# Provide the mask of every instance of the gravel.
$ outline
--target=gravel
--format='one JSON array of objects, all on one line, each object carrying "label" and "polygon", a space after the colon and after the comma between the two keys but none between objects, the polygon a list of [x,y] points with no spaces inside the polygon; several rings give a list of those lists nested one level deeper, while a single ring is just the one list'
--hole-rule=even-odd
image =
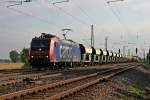
[{"label": "gravel", "polygon": [[[5,94],[11,93],[17,91],[23,90],[25,89],[29,89],[31,88],[40,86],[45,84],[49,84],[57,82],[61,80],[63,80],[73,77],[77,77],[83,75],[85,75],[91,73],[100,72],[106,70],[107,70],[112,67],[114,67],[117,65],[115,64],[111,66],[110,65],[108,66],[99,67],[89,68],[79,68],[79,69],[77,68],[73,70],[69,70],[61,71],[62,76],[61,74],[61,76],[52,77],[48,78],[50,77],[43,78],[42,78],[35,80],[32,81],[32,78],[31,81],[31,82],[27,80],[28,81],[23,81],[19,83],[13,84],[12,85],[0,86],[0,95]],[[53,72],[48,72],[50,73],[46,72],[48,73],[44,75],[43,77],[46,75],[46,76],[51,75],[52,75]],[[1,81],[0,79],[0,82],[1,83],[4,83],[2,82]],[[9,78],[12,78],[10,75]],[[55,72],[54,73],[55,75]]]},{"label": "gravel", "polygon": [[122,73],[121,75],[117,76],[116,77],[112,79],[107,82],[101,82],[82,91],[76,94],[71,97],[65,98],[65,100],[150,100],[150,94],[142,94],[138,95],[130,92],[129,89],[131,87],[136,86],[140,87],[144,89],[148,87],[149,89],[150,87],[150,71],[145,70],[143,67],[139,67],[134,69],[133,69],[127,72]]}]

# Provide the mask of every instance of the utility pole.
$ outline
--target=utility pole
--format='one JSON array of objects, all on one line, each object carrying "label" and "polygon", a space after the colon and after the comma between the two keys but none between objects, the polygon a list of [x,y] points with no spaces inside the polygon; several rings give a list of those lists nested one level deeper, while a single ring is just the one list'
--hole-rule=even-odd
[{"label": "utility pole", "polygon": [[128,49],[128,56],[130,56],[130,49]]},{"label": "utility pole", "polygon": [[147,61],[149,65],[150,63],[150,46],[149,48],[149,52],[147,54]]},{"label": "utility pole", "polygon": [[107,51],[107,46],[108,40],[108,36],[106,36],[105,39],[105,48]]},{"label": "utility pole", "polygon": [[[129,47],[127,46],[123,46],[123,53],[124,57],[126,54],[126,47]],[[130,50],[129,51],[130,53]]]},{"label": "utility pole", "polygon": [[125,55],[125,48],[127,47],[123,46],[123,55]]},{"label": "utility pole", "polygon": [[94,29],[92,24],[91,27],[91,47],[94,47]]},{"label": "utility pole", "polygon": [[145,64],[145,49],[144,48],[142,49],[143,53],[143,61]]}]

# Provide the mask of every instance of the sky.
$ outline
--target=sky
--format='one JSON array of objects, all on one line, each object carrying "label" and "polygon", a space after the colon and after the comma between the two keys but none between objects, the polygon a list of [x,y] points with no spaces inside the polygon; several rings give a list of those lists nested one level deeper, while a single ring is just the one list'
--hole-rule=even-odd
[{"label": "sky", "polygon": [[[24,2],[20,5],[10,6],[15,4],[20,0],[16,0],[17,2],[8,2],[9,0],[0,0],[0,59],[9,59],[9,52],[12,50],[17,50],[19,53],[24,47],[29,48],[32,37],[39,36],[42,32],[54,34],[62,38],[62,29],[67,28],[73,29],[67,34],[67,38],[69,38],[79,43],[82,43],[86,45],[90,44],[91,25],[93,24],[94,26],[95,48],[105,48],[104,43],[105,45],[105,37],[108,37],[108,50],[113,50],[114,52],[118,52],[119,47],[123,53],[123,46],[125,46],[126,54],[130,51],[130,54],[135,54],[135,48],[138,48],[138,55],[143,56],[144,51],[147,52],[150,45],[150,15],[149,11],[150,7],[150,0],[127,0],[107,3],[108,0],[70,0],[67,2],[58,3],[55,2],[66,1],[64,0],[32,0],[32,2]],[[52,4],[55,3],[55,5]]]}]

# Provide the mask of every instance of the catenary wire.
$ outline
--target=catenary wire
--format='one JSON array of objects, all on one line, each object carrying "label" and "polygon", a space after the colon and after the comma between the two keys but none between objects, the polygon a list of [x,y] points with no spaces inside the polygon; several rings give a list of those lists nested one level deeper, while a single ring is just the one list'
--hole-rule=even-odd
[{"label": "catenary wire", "polygon": [[[115,17],[118,21],[119,23],[122,27],[124,31],[127,31],[125,32],[129,34],[130,33],[126,25],[123,23],[122,22],[119,15],[118,16],[118,12],[117,14],[112,7],[112,5],[111,7],[109,3],[108,6],[108,7]],[[107,2],[109,1],[105,0],[103,1]]]},{"label": "catenary wire", "polygon": [[[32,17],[38,20],[48,24],[53,25],[58,28],[62,26],[60,26],[48,20],[46,20],[43,18],[36,16],[34,16],[34,15],[30,13],[24,12],[20,10],[15,9],[11,7],[10,9],[10,7],[6,7],[6,8],[21,14],[29,17]],[[4,7],[6,6],[1,5],[0,6]]]},{"label": "catenary wire", "polygon": [[67,15],[71,17],[75,20],[81,24],[88,25],[88,23],[84,22],[86,21],[81,20],[78,18],[74,16],[68,12],[66,11],[62,8],[58,6],[52,4],[52,5],[60,10]]},{"label": "catenary wire", "polygon": [[[78,9],[79,9],[84,15],[87,16],[88,20],[91,21],[93,25],[94,24],[94,26],[97,30],[98,33],[101,33],[102,30],[104,29],[100,28],[96,24],[95,20],[93,20],[93,18],[90,16],[89,15],[86,10],[76,3],[75,1],[72,0],[71,1],[75,6],[77,6]],[[111,33],[105,30],[105,32],[109,34]],[[99,30],[99,29],[101,29]],[[100,30],[101,30],[101,31]]]}]

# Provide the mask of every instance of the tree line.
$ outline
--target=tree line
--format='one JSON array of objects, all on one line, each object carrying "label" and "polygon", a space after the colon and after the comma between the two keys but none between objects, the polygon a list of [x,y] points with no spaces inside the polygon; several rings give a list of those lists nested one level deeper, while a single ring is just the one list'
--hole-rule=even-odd
[{"label": "tree line", "polygon": [[24,66],[29,66],[30,65],[29,62],[29,48],[23,48],[21,52],[20,53],[16,50],[12,50],[9,52],[9,56],[12,62],[16,63],[17,62],[22,62],[26,65]]}]

